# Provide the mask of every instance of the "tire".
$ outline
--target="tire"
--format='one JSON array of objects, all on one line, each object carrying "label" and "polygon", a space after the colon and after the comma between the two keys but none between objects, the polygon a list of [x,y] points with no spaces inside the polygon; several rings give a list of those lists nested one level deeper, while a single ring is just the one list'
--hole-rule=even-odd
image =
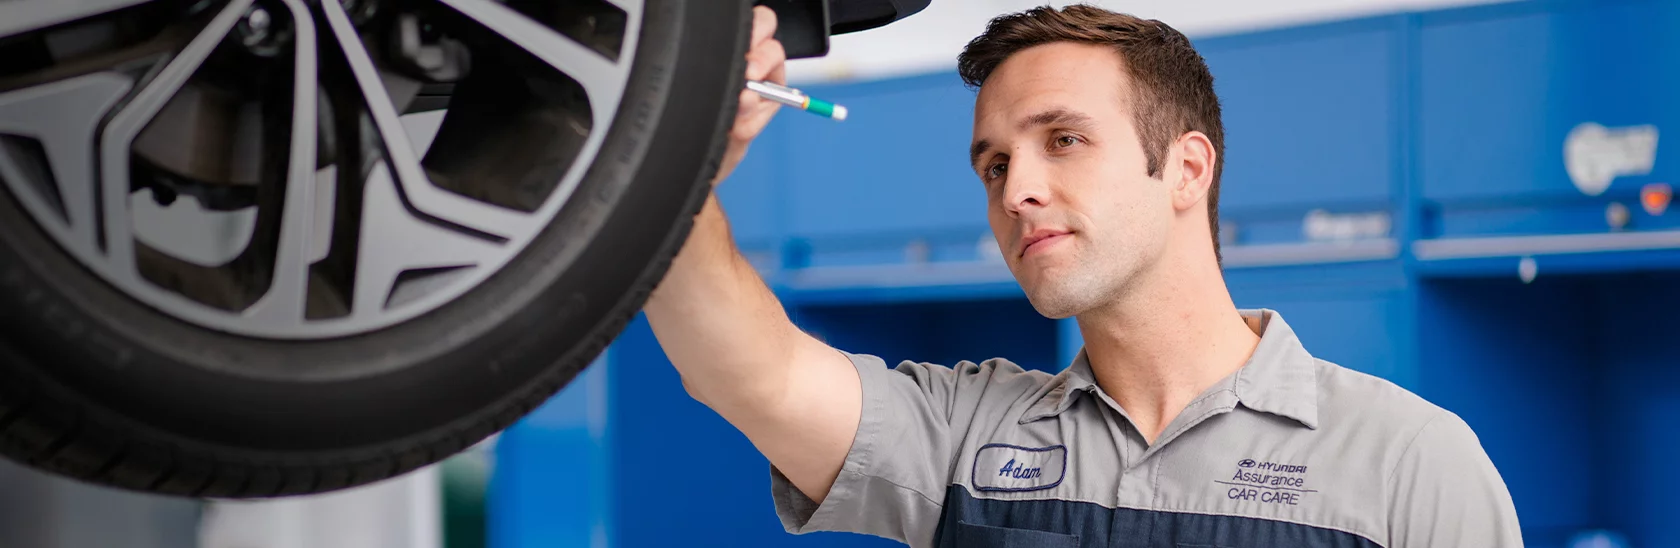
[{"label": "tire", "polygon": [[[159,309],[102,277],[49,235],[38,212],[30,213],[13,184],[0,193],[0,455],[55,474],[128,490],[193,497],[255,498],[328,492],[389,478],[444,459],[509,426],[562,388],[601,353],[640,309],[683,242],[710,189],[743,81],[751,2],[646,0],[636,50],[620,103],[593,163],[550,221],[511,259],[469,289],[426,312],[375,329],[316,337],[263,336],[221,329]],[[8,69],[0,66],[0,91],[4,91]]]}]

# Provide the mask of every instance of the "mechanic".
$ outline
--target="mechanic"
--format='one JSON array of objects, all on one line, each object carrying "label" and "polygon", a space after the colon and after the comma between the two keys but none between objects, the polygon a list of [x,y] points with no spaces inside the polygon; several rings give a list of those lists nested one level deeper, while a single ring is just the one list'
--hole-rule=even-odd
[{"label": "mechanic", "polygon": [[[1075,317],[1085,342],[1080,354],[1059,375],[1026,370],[1002,358],[947,366],[906,361],[890,369],[877,357],[837,350],[802,332],[734,246],[724,214],[714,197],[699,216],[689,240],[645,309],[654,331],[691,395],[740,429],[769,460],[774,504],[788,532],[847,531],[887,537],[915,546],[1404,547],[1521,547],[1514,506],[1502,479],[1465,421],[1393,384],[1313,357],[1276,310],[1237,310],[1221,276],[1216,208],[1224,143],[1220,110],[1209,69],[1184,35],[1163,23],[1085,6],[1041,8],[995,18],[959,57],[959,73],[977,91],[971,157],[995,237],[1013,274],[1038,312],[1050,318]],[[774,14],[757,10],[746,77],[784,82],[784,53],[773,38]],[[777,107],[745,91],[719,178],[727,176]],[[949,150],[933,133],[928,150]]]}]

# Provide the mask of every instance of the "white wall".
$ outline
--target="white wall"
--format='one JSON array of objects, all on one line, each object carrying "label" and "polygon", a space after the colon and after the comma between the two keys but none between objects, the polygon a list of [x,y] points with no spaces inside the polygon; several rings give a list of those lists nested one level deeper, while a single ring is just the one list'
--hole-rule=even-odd
[{"label": "white wall", "polygon": [[[1032,0],[934,0],[924,12],[880,29],[833,37],[828,57],[795,61],[789,65],[789,79],[795,83],[878,78],[954,69],[956,56],[968,41],[980,33],[990,17],[1045,4],[1062,6],[1075,2]],[[1499,0],[1087,0],[1091,4],[1165,22],[1193,37],[1198,37],[1305,23],[1415,10],[1506,1]]]}]

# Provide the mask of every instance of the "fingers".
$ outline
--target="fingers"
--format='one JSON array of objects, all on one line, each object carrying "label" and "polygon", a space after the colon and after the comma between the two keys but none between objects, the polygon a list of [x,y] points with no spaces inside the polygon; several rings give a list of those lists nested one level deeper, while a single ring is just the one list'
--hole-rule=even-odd
[{"label": "fingers", "polygon": [[752,125],[751,121],[766,109],[766,103],[772,103],[762,98],[756,92],[745,90],[740,93],[737,114],[730,133],[731,139],[740,142],[751,141],[757,134],[749,131]]},{"label": "fingers", "polygon": [[782,105],[766,99],[751,91],[743,91],[740,100],[740,106],[730,134],[732,138],[738,141],[750,141],[756,138],[773,118]]},{"label": "fingers", "polygon": [[768,79],[777,83],[785,83],[785,65],[787,60],[785,49],[778,40],[770,39],[755,44],[749,51],[747,55],[748,64],[746,78],[754,80],[764,80]]},{"label": "fingers", "polygon": [[786,56],[784,48],[779,41],[770,42],[773,47],[772,57],[774,61],[772,70],[764,78],[765,80],[779,84],[786,84],[787,80],[786,73]]},{"label": "fingers", "polygon": [[777,28],[778,23],[774,11],[764,6],[756,6],[753,10],[753,24],[752,37],[748,48],[755,48],[760,44],[773,36]]},{"label": "fingers", "polygon": [[732,136],[744,141],[749,141],[757,137],[773,118],[781,104],[758,97],[755,92],[747,91],[742,95],[752,95],[752,106],[747,106],[749,100],[743,96],[743,106],[735,121]]},{"label": "fingers", "polygon": [[[781,43],[773,38],[776,22],[774,12],[760,5],[754,9],[753,45],[747,54],[747,70],[745,75],[747,79],[766,81],[782,84],[786,83],[786,52]],[[781,105],[750,91],[743,91],[739,99],[737,115],[731,137],[740,142],[750,141],[758,135],[773,117]]]},{"label": "fingers", "polygon": [[[770,81],[779,84],[786,84],[785,52],[778,40],[768,40],[748,53],[748,67],[746,78],[750,80]],[[737,126],[743,121],[761,117],[765,120],[756,125],[761,128],[781,105],[750,91],[743,91],[738,109]]]},{"label": "fingers", "polygon": [[[714,179],[714,183],[727,177],[744,156],[752,141],[757,138],[772,119],[782,105],[764,98],[751,90],[743,90],[738,99],[737,114],[729,135],[729,143]],[[753,9],[753,26],[750,45],[746,58],[747,63],[746,78],[750,80],[770,81],[779,84],[786,84],[786,52],[781,43],[773,38],[777,27],[776,16],[772,10],[762,5]]]}]

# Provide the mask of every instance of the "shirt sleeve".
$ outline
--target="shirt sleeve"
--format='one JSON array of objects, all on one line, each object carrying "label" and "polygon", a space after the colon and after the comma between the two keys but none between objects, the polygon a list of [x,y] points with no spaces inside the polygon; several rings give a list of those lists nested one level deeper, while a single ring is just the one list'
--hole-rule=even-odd
[{"label": "shirt sleeve", "polygon": [[1502,478],[1469,426],[1456,414],[1443,411],[1424,426],[1404,453],[1389,479],[1394,500],[1390,508],[1390,548],[1449,548],[1454,547],[1521,548],[1523,544],[1513,501]]},{"label": "shirt sleeve", "polygon": [[863,405],[858,429],[838,477],[820,506],[800,491],[772,464],[771,487],[777,513],[786,531],[797,534],[820,531],[850,532],[885,537],[917,547],[930,546],[941,514],[945,489],[950,482],[960,436],[952,433],[966,430],[983,396],[1028,390],[1044,381],[1007,361],[963,362],[953,367],[905,361],[890,370],[879,357],[847,353],[861,379]]}]

